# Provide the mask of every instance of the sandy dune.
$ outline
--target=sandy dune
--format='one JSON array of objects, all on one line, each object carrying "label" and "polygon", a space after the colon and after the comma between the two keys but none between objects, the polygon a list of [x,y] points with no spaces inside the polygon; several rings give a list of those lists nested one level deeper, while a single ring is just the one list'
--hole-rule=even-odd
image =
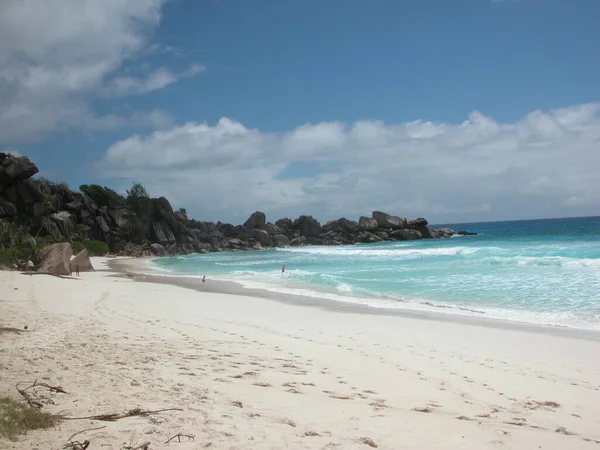
[{"label": "sandy dune", "polygon": [[[600,341],[542,333],[407,318],[334,312],[242,296],[199,292],[170,285],[143,283],[101,272],[83,274],[82,279],[64,279],[42,275],[28,276],[13,272],[0,272],[0,325],[21,328],[28,325],[28,332],[0,334],[0,393],[18,396],[14,386],[19,380],[38,380],[62,386],[69,394],[49,394],[55,404],[43,408],[73,417],[125,411],[137,407],[150,410],[177,407],[184,410],[106,422],[83,420],[67,421],[54,430],[32,432],[15,442],[0,440],[0,449],[60,449],[76,431],[103,426],[107,428],[83,433],[75,439],[91,441],[90,449],[118,449],[150,441],[152,449],[172,448],[183,449],[369,449],[373,444],[383,449],[600,449]],[[163,444],[169,437],[179,433],[196,436],[194,442]]]}]

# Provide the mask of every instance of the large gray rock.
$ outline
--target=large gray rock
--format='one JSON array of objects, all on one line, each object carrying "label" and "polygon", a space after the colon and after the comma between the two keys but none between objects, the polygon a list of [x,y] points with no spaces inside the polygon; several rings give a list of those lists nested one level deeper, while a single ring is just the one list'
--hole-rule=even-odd
[{"label": "large gray rock", "polygon": [[155,200],[155,205],[158,211],[161,213],[173,214],[173,210],[168,199],[167,199],[163,196],[164,197],[160,197]]},{"label": "large gray rock", "polygon": [[176,242],[176,239],[172,231],[168,225],[165,221],[152,221],[152,227],[154,234],[155,239],[158,243],[163,244],[172,244]]},{"label": "large gray rock", "polygon": [[417,229],[428,226],[428,222],[426,219],[422,218],[418,218],[413,220],[408,221],[407,226],[408,228]]},{"label": "large gray rock", "polygon": [[37,202],[39,203],[34,203],[32,207],[32,210],[34,217],[40,217],[44,215],[46,211],[46,210],[45,206],[41,203]]},{"label": "large gray rock", "polygon": [[428,239],[437,238],[436,234],[430,227],[426,226],[421,226],[423,227],[418,227],[417,229],[421,234],[423,238]]},{"label": "large gray rock", "polygon": [[390,239],[388,233],[382,230],[378,230],[373,233],[382,239],[380,240],[386,241]]},{"label": "large gray rock", "polygon": [[18,181],[15,185],[19,197],[21,201],[27,204],[32,204],[39,201],[42,201],[44,197],[39,190],[35,187],[34,183],[30,180],[26,180],[22,181]]},{"label": "large gray rock", "polygon": [[411,229],[400,229],[394,231],[389,234],[390,238],[397,240],[409,240],[422,239],[423,237],[419,231]]},{"label": "large gray rock", "polygon": [[13,216],[17,213],[17,208],[10,202],[0,197],[0,217],[4,217]]},{"label": "large gray rock", "polygon": [[15,182],[15,181],[28,179],[40,171],[35,164],[26,156],[18,157],[8,154],[4,154],[0,168],[0,185],[4,186]]},{"label": "large gray rock", "polygon": [[392,229],[397,229],[406,228],[407,224],[406,219],[401,218],[396,216],[390,216],[389,214],[379,211],[372,211],[372,218],[376,220],[379,228]]},{"label": "large gray rock", "polygon": [[284,234],[284,230],[278,226],[271,223],[267,223],[260,228],[264,230],[270,235]]},{"label": "large gray rock", "polygon": [[259,211],[255,211],[257,212],[252,213],[248,220],[242,225],[246,228],[259,228],[265,225],[266,223],[266,216],[263,212]]},{"label": "large gray rock", "polygon": [[53,244],[43,249],[41,256],[42,262],[38,268],[38,272],[49,273],[55,275],[69,275],[70,273],[69,266],[72,254],[72,249],[70,243],[56,243],[58,244]]},{"label": "large gray rock", "polygon": [[275,225],[284,230],[290,230],[293,228],[294,224],[292,220],[288,218],[283,218],[276,221]]},{"label": "large gray rock", "polygon": [[61,211],[50,215],[50,219],[54,222],[60,231],[61,235],[67,238],[71,236],[75,231],[75,221],[73,216],[69,212],[65,211]]},{"label": "large gray rock", "polygon": [[196,252],[201,253],[207,253],[211,251],[211,245],[207,243],[199,242],[194,242],[193,245]]},{"label": "large gray rock", "polygon": [[363,230],[368,231],[373,231],[377,229],[378,227],[378,223],[375,219],[364,216],[359,217],[359,225]]},{"label": "large gray rock", "polygon": [[104,233],[109,233],[110,231],[110,227],[102,216],[97,216],[96,218],[95,216],[95,221],[100,230]]},{"label": "large gray rock", "polygon": [[167,251],[163,245],[156,243],[154,243],[150,245],[151,252],[155,255],[160,257],[165,256],[167,255]]},{"label": "large gray rock", "polygon": [[84,249],[71,259],[70,263],[72,268],[75,270],[76,265],[78,268],[79,272],[91,272],[95,271],[90,259],[87,249]]},{"label": "large gray rock", "polygon": [[358,233],[356,237],[357,242],[366,243],[382,242],[382,238],[376,234],[367,231],[363,231]]},{"label": "large gray rock", "polygon": [[129,242],[124,245],[121,253],[126,256],[139,257],[141,257],[144,251],[144,249],[142,246]]},{"label": "large gray rock", "polygon": [[105,208],[101,208],[99,211],[101,216],[106,220],[108,215],[115,225],[120,228],[126,229],[129,225],[129,219],[134,213],[130,210],[125,208],[113,209],[108,210]]},{"label": "large gray rock", "polygon": [[294,228],[300,231],[300,233],[308,238],[313,237],[319,236],[321,232],[321,226],[319,222],[311,216],[302,215],[294,221]]},{"label": "large gray rock", "polygon": [[308,241],[306,237],[304,236],[299,236],[294,238],[293,238],[290,243],[291,246],[304,246],[308,244]]},{"label": "large gray rock", "polygon": [[89,197],[84,195],[82,198],[83,206],[84,209],[88,211],[93,215],[95,215],[96,214],[98,210],[98,206],[97,205],[93,199]]},{"label": "large gray rock", "polygon": [[42,235],[50,236],[56,239],[62,239],[63,237],[59,228],[54,221],[47,217],[43,217],[41,223],[41,231]]},{"label": "large gray rock", "polygon": [[19,202],[19,194],[17,188],[15,184],[11,184],[4,189],[3,195],[5,199],[12,203],[16,206]]},{"label": "large gray rock", "polygon": [[258,242],[264,247],[271,247],[273,244],[271,238],[268,233],[264,230],[258,229],[254,229],[253,232],[253,238]]},{"label": "large gray rock", "polygon": [[290,241],[287,236],[286,236],[282,234],[278,234],[273,236],[273,245],[276,247],[286,247],[290,245]]},{"label": "large gray rock", "polygon": [[355,234],[359,232],[361,228],[357,222],[351,221],[345,218],[341,218],[339,219],[330,221],[322,227],[322,231],[327,232],[332,231],[338,233],[351,234]]}]

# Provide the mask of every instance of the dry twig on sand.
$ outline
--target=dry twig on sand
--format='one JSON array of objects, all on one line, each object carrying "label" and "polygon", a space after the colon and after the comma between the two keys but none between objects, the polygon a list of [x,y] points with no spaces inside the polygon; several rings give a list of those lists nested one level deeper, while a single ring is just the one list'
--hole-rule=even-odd
[{"label": "dry twig on sand", "polygon": [[133,446],[127,446],[123,447],[123,450],[150,450],[150,446],[151,442],[146,442],[144,443],[139,445]]},{"label": "dry twig on sand", "polygon": [[86,432],[98,430],[106,428],[106,426],[97,427],[85,429],[75,433],[68,438],[68,443],[63,446],[62,449],[79,450],[86,450],[90,444],[90,440],[85,440],[84,442],[74,441],[73,442],[73,438],[78,435]]},{"label": "dry twig on sand", "polygon": [[174,440],[176,438],[177,438],[177,442],[181,442],[181,438],[184,437],[189,439],[189,441],[194,441],[194,437],[193,435],[181,434],[177,434],[173,436],[166,441],[165,444],[167,444]]},{"label": "dry twig on sand", "polygon": [[[48,389],[52,392],[62,393],[66,394],[67,392],[60,386],[52,386],[46,383],[38,383],[36,379],[33,383],[25,381],[21,381],[17,383],[15,387],[20,394],[24,397],[28,404],[32,407],[39,408],[43,407],[43,402],[42,404],[41,399],[36,396],[31,394],[29,390],[35,387],[44,387]],[[18,387],[25,383],[29,383],[29,386],[23,388]]]},{"label": "dry twig on sand", "polygon": [[182,408],[168,408],[157,410],[144,410],[140,408],[136,408],[123,413],[112,413],[89,416],[79,417],[64,417],[65,420],[87,420],[114,421],[125,418],[129,417],[140,416],[146,416],[166,411],[182,411]]},{"label": "dry twig on sand", "polygon": [[90,440],[86,440],[83,442],[75,441],[71,441],[66,444],[62,447],[63,449],[78,450],[86,450],[90,444]]}]

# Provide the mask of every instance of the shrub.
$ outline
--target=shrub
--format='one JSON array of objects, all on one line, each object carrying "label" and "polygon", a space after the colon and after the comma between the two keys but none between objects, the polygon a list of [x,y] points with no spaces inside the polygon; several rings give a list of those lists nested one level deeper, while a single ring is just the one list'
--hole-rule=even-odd
[{"label": "shrub", "polygon": [[109,249],[108,245],[104,242],[95,240],[97,241],[91,241],[86,244],[86,248],[90,256],[103,256],[109,253]]},{"label": "shrub", "polygon": [[81,252],[85,247],[82,243],[83,242],[79,241],[75,240],[76,241],[71,242],[71,246],[73,251],[74,256],[75,255]]},{"label": "shrub", "polygon": [[61,421],[60,416],[41,411],[18,402],[8,397],[0,397],[0,436],[10,439],[15,439],[19,434],[23,434],[30,430],[49,428],[54,426]]},{"label": "shrub", "polygon": [[109,188],[93,184],[91,185],[81,185],[80,190],[83,194],[89,197],[99,206],[105,206],[114,207],[123,206],[125,203],[125,198],[113,190]]},{"label": "shrub", "polygon": [[4,266],[8,267],[12,265],[14,261],[13,254],[13,253],[10,248],[4,249],[6,248],[0,248],[0,267],[4,267]]}]

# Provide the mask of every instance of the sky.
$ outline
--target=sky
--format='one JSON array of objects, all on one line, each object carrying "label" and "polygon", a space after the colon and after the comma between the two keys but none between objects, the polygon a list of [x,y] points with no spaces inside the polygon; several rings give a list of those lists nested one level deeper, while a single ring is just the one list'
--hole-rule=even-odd
[{"label": "sky", "polygon": [[2,0],[0,7],[0,150],[28,156],[40,167],[40,175],[76,187],[94,182],[124,192],[134,182],[142,182],[153,196],[167,196],[175,208],[183,207],[196,219],[241,223],[255,210],[264,211],[270,221],[309,213],[323,222],[340,217],[354,219],[378,209],[407,218],[424,217],[435,223],[600,215],[600,26],[599,0],[455,0],[449,1],[335,0]]}]

